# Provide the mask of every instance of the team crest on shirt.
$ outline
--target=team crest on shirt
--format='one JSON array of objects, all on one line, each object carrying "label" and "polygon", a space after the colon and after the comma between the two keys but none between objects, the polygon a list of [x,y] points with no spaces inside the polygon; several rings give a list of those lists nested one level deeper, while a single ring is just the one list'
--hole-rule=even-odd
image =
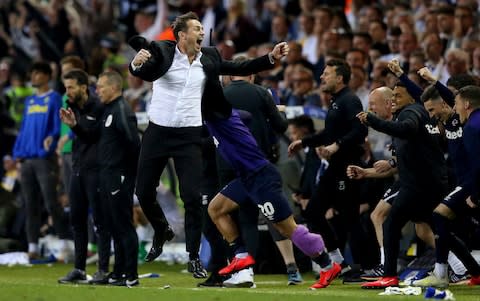
[{"label": "team crest on shirt", "polygon": [[108,127],[112,124],[113,118],[112,114],[111,114],[107,116],[105,123],[105,127]]}]

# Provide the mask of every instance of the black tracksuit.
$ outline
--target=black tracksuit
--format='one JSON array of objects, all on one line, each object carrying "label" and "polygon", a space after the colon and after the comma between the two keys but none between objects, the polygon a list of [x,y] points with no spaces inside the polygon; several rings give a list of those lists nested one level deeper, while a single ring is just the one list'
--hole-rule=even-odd
[{"label": "black tracksuit", "polygon": [[[339,146],[339,150],[331,156],[328,168],[320,179],[316,190],[313,194],[305,212],[308,224],[312,231],[322,234],[328,250],[343,249],[352,226],[357,224],[359,212],[359,186],[358,181],[349,179],[346,174],[347,165],[361,165],[362,145],[365,141],[368,131],[366,126],[362,125],[356,115],[363,110],[360,100],[349,88],[345,87],[333,96],[325,122],[325,127],[320,133],[304,138],[301,143],[305,147],[327,146],[336,142]],[[331,207],[340,213],[327,223],[324,213]],[[330,225],[334,228],[336,232],[332,231]]]},{"label": "black tracksuit", "polygon": [[[105,204],[105,219],[114,241],[115,257],[115,262],[113,273],[117,276],[125,275],[127,279],[137,279],[137,264],[138,238],[133,223],[133,198],[135,178],[140,146],[140,141],[137,131],[137,123],[136,116],[121,96],[106,105],[96,132],[98,138],[97,151],[97,157],[100,167],[99,180],[101,197]],[[77,125],[74,129],[78,133]]]},{"label": "black tracksuit", "polygon": [[402,108],[395,121],[387,121],[379,119],[372,114],[368,114],[367,121],[374,129],[385,133],[393,137],[393,145],[396,151],[400,186],[399,193],[392,205],[391,211],[383,225],[384,232],[385,264],[385,276],[396,276],[397,261],[401,229],[408,220],[427,222],[431,220],[431,214],[436,205],[443,199],[447,185],[447,171],[443,152],[437,138],[440,133],[438,129],[433,127],[429,124],[430,119],[426,110],[422,105],[415,103]]},{"label": "black tracksuit", "polygon": [[97,98],[89,97],[87,101],[81,109],[75,104],[68,103],[69,107],[73,110],[78,124],[73,130],[79,134],[74,136],[72,156],[73,165],[68,194],[70,202],[70,216],[73,229],[75,248],[75,268],[85,270],[88,241],[88,212],[89,206],[91,207],[97,236],[99,260],[98,269],[107,272],[108,270],[110,250],[110,234],[105,224],[104,212],[102,198],[100,199],[98,177],[99,169],[97,157],[97,140],[92,132],[96,132],[104,111],[104,107]]}]

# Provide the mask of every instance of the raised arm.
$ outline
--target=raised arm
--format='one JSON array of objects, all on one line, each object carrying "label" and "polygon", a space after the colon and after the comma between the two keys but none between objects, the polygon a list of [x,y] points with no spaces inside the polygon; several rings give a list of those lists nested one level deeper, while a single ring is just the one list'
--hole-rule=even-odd
[{"label": "raised arm", "polygon": [[431,84],[435,86],[435,87],[446,104],[453,108],[454,106],[455,96],[451,90],[449,89],[435,78],[431,72],[427,67],[422,67],[418,72],[419,75],[426,80]]},{"label": "raised arm", "polygon": [[275,60],[279,60],[287,55],[289,51],[289,47],[286,42],[282,42],[275,45],[274,49],[268,54],[258,58],[252,60],[248,60],[240,62],[236,62],[222,59],[218,51],[214,48],[216,53],[221,61],[220,74],[225,75],[238,75],[243,76],[258,73],[258,72],[270,69],[274,67]]},{"label": "raised arm", "polygon": [[406,88],[408,93],[414,98],[415,102],[420,104],[423,105],[422,101],[421,100],[421,96],[423,92],[423,89],[417,85],[412,81],[411,81],[401,68],[399,63],[398,60],[394,59],[392,61],[388,63],[388,67],[393,74],[404,84]]}]

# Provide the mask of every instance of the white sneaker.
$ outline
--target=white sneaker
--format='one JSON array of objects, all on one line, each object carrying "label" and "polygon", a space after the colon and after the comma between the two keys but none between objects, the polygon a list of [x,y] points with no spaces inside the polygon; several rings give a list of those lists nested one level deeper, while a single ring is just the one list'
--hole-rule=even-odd
[{"label": "white sneaker", "polygon": [[251,268],[248,268],[244,269],[232,274],[231,277],[223,282],[223,286],[229,288],[255,288],[253,268],[249,267]]}]

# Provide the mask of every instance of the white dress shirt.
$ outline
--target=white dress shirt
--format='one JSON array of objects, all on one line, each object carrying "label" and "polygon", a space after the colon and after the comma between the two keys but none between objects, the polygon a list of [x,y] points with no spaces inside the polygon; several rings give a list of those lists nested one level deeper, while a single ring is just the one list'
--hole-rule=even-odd
[{"label": "white dress shirt", "polygon": [[191,65],[186,54],[181,53],[177,46],[176,48],[173,61],[171,66],[167,72],[161,77],[153,82],[153,91],[151,103],[147,112],[150,121],[158,125],[168,127],[197,127],[202,125],[201,100],[203,93],[206,80],[206,76],[203,70],[203,66],[200,61],[201,53],[199,53]]}]

